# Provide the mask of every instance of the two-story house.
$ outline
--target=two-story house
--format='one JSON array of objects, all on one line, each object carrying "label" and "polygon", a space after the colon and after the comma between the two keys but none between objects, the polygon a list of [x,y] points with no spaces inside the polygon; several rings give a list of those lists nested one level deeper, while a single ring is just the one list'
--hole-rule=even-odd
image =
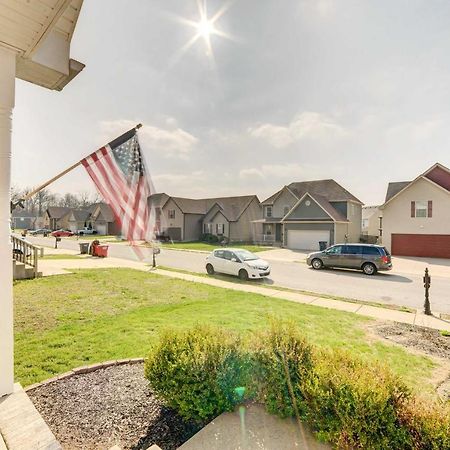
[{"label": "two-story house", "polygon": [[409,256],[450,258],[450,169],[437,163],[411,181],[389,183],[386,196],[385,203],[380,207],[383,213],[382,238],[383,243],[393,255]]},{"label": "two-story house", "polygon": [[319,250],[319,242],[324,242],[328,245],[343,242],[359,242],[361,231],[361,214],[362,202],[335,181],[331,179],[301,182],[294,182],[283,188],[261,203],[263,210],[263,219],[258,221],[263,224],[263,235],[259,241],[271,242],[274,244],[293,249],[310,250]]},{"label": "two-story house", "polygon": [[254,240],[256,227],[253,222],[261,216],[261,209],[259,200],[256,195],[225,197],[218,198],[196,199],[173,197],[163,193],[158,193],[149,197],[149,205],[154,212],[157,232],[168,236],[175,241],[193,241],[200,240],[203,234],[211,234],[232,242],[250,242]]}]

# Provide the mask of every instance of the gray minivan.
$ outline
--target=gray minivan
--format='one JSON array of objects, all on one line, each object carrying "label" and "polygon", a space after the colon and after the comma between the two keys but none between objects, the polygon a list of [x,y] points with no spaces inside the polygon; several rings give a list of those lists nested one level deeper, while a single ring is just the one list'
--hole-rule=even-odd
[{"label": "gray minivan", "polygon": [[391,270],[392,266],[391,255],[385,247],[377,245],[363,244],[338,244],[328,248],[324,251],[311,253],[307,256],[307,264],[315,269],[320,269],[324,267],[346,268],[362,270],[366,275],[373,275],[379,270]]}]

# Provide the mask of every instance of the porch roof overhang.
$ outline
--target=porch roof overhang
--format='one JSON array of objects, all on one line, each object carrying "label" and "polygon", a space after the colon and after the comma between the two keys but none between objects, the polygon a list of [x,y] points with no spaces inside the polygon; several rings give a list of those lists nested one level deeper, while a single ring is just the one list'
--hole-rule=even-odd
[{"label": "porch roof overhang", "polygon": [[253,220],[252,223],[272,223],[270,224],[276,223],[274,224],[283,222],[282,221],[282,218],[265,218],[261,219]]},{"label": "porch roof overhang", "polygon": [[16,76],[21,79],[52,90],[61,90],[85,67],[82,63],[70,58],[70,44],[83,1],[84,0],[35,0],[28,2],[17,0],[0,0],[0,45],[16,52]]}]

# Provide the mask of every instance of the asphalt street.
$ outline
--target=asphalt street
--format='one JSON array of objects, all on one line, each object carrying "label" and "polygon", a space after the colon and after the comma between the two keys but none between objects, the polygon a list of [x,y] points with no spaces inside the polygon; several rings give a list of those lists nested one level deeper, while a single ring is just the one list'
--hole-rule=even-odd
[{"label": "asphalt street", "polygon": [[[336,296],[410,307],[422,309],[424,301],[424,291],[422,279],[422,275],[417,273],[401,273],[396,271],[394,258],[394,270],[387,272],[382,272],[372,276],[367,276],[358,271],[340,270],[324,270],[316,271],[310,268],[301,260],[297,262],[289,261],[271,260],[269,252],[265,252],[265,258],[271,265],[271,273],[270,278],[253,282]],[[206,254],[202,253],[162,249],[156,260],[159,265],[196,272],[205,272],[205,260]],[[432,310],[439,312],[450,313],[450,277],[442,275],[434,276],[431,267],[432,281],[430,296]],[[135,252],[127,245],[122,243],[108,243],[110,256],[120,258],[136,260]],[[54,245],[55,238],[32,237],[27,235],[27,240],[37,245],[50,246]],[[79,242],[71,238],[67,239],[63,238],[57,247],[75,250],[79,249]],[[151,262],[151,250],[141,247],[145,254]]]}]

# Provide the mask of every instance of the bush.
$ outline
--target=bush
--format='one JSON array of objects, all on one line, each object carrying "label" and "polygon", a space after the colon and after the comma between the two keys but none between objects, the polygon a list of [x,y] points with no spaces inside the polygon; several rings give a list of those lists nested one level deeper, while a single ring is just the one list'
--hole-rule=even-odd
[{"label": "bush", "polygon": [[201,238],[202,243],[203,242],[210,243],[210,244],[219,242],[219,237],[216,235],[208,233],[204,233]]},{"label": "bush", "polygon": [[[291,324],[273,323],[269,330],[244,343],[235,335],[224,330],[207,327],[197,327],[190,331],[165,333],[151,352],[145,367],[145,373],[156,393],[170,406],[186,419],[203,422],[232,409],[241,401],[255,398],[264,403],[268,411],[283,417],[298,417],[308,423],[316,432],[319,439],[330,442],[339,449],[402,449],[433,450],[450,449],[450,405],[420,400],[413,395],[400,379],[383,366],[371,363],[340,351],[326,351],[313,348]],[[238,387],[246,387],[245,396],[236,391]]]},{"label": "bush", "polygon": [[340,448],[389,449],[398,449],[411,448],[411,439],[408,432],[401,424],[398,411],[410,397],[409,389],[386,368],[357,359],[344,352],[321,352],[316,355],[316,361],[313,376],[306,380],[299,388],[305,397],[308,410],[307,419],[322,440],[330,441]]},{"label": "bush", "polygon": [[200,422],[211,419],[223,412],[232,410],[241,397],[235,393],[235,388],[245,385],[248,372],[245,362],[246,358],[239,350],[240,344],[238,337],[226,331],[205,327],[197,327],[189,331],[169,331],[164,334],[157,345],[153,347],[145,364],[145,374],[156,394],[166,401],[168,405],[176,410],[185,419]]},{"label": "bush", "polygon": [[269,332],[258,336],[254,357],[256,373],[256,379],[258,383],[259,398],[266,406],[268,412],[284,417],[297,416],[304,418],[305,414],[305,405],[300,387],[304,379],[310,376],[313,367],[311,347],[299,333],[292,324],[273,323]]},{"label": "bush", "polygon": [[437,402],[424,401],[417,398],[411,398],[400,410],[400,415],[403,425],[408,431],[413,441],[413,448],[418,449],[435,450],[450,449],[450,403],[445,404]]}]

